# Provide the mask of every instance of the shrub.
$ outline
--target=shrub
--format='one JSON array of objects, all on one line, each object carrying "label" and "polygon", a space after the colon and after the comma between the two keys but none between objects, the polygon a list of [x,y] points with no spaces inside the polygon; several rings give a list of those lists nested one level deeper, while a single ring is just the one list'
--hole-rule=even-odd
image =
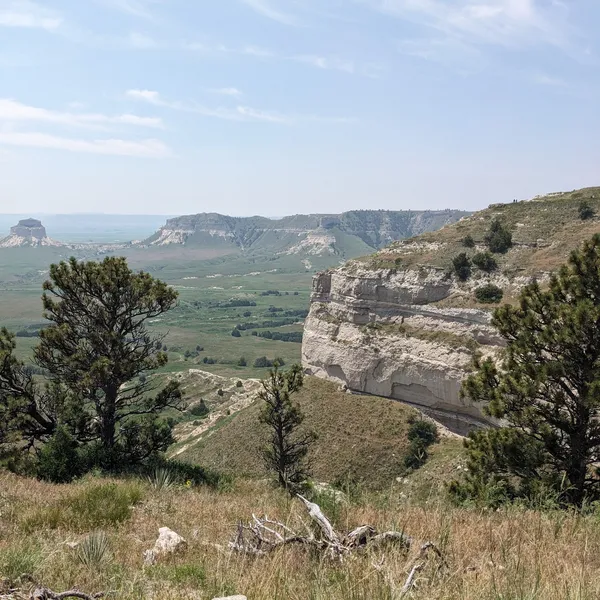
[{"label": "shrub", "polygon": [[243,386],[243,382],[240,380],[239,379],[236,383],[236,387],[238,388],[242,388]]},{"label": "shrub", "polygon": [[204,349],[201,345],[197,345],[196,348],[196,352],[202,352]]},{"label": "shrub", "polygon": [[475,242],[472,236],[473,235],[468,234],[462,239],[462,243],[463,247],[467,248],[471,248],[475,247]]},{"label": "shrub", "polygon": [[468,280],[471,274],[471,262],[466,253],[461,253],[452,259],[453,269],[456,276],[460,281],[464,281]]},{"label": "shrub", "polygon": [[481,270],[488,273],[494,271],[498,268],[498,264],[493,256],[490,252],[486,251],[487,252],[480,252],[475,254],[472,259],[473,264]]},{"label": "shrub", "polygon": [[217,393],[221,398],[224,394],[224,393],[223,389],[218,389]]},{"label": "shrub", "polygon": [[196,417],[201,417],[206,416],[209,412],[209,408],[205,405],[204,399],[200,399],[199,403],[188,409],[188,412],[192,415]]},{"label": "shrub", "polygon": [[592,218],[595,216],[595,212],[587,200],[582,200],[579,205],[578,212],[579,216],[581,220],[587,220]]},{"label": "shrub", "polygon": [[247,318],[251,316],[252,315],[251,311],[245,311],[243,314],[243,316]]},{"label": "shrub", "polygon": [[231,333],[232,336],[237,338],[241,337],[241,334],[239,330],[237,329],[233,329]]},{"label": "shrub", "polygon": [[47,480],[56,483],[68,483],[78,476],[82,474],[82,465],[75,440],[70,434],[64,426],[59,426],[51,439],[41,448],[37,466],[37,476],[41,479]]},{"label": "shrub", "polygon": [[410,442],[409,450],[404,460],[404,466],[408,469],[415,470],[422,466],[426,461],[428,457],[428,447],[438,441],[439,437],[438,431],[435,424],[427,420],[414,418],[410,421],[410,425],[407,436]]},{"label": "shrub", "polygon": [[89,568],[96,567],[107,561],[109,554],[109,539],[105,532],[101,531],[97,531],[90,534],[79,544],[76,550],[76,556],[80,563]]},{"label": "shrub", "polygon": [[237,363],[238,366],[242,367],[246,367],[247,365],[247,361],[245,357],[240,357],[240,358]]},{"label": "shrub", "polygon": [[271,367],[273,366],[272,361],[271,361],[265,356],[261,357],[259,357],[255,359],[254,364],[253,363],[254,368],[260,368]]},{"label": "shrub", "polygon": [[503,290],[499,287],[493,284],[488,284],[475,289],[475,295],[477,300],[482,303],[498,303],[502,300],[503,296]]},{"label": "shrub", "polygon": [[489,229],[484,238],[486,244],[491,252],[496,253],[504,253],[508,251],[512,245],[512,234],[498,219],[494,219],[491,223]]},{"label": "shrub", "polygon": [[172,475],[170,470],[163,466],[156,466],[153,471],[151,475],[147,477],[148,480],[153,489],[158,491],[171,488],[175,483]]}]

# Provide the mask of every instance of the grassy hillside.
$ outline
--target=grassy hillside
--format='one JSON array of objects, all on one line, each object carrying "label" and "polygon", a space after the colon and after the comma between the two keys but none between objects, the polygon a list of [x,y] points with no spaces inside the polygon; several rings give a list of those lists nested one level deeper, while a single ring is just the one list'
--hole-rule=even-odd
[{"label": "grassy hillside", "polygon": [[[341,391],[331,382],[308,377],[297,399],[306,416],[305,425],[317,432],[319,437],[311,454],[314,476],[319,481],[334,483],[348,479],[375,488],[384,488],[392,484],[404,471],[402,462],[408,446],[406,435],[409,417],[417,413],[413,409],[392,400],[347,394]],[[265,471],[258,452],[265,440],[263,427],[258,423],[259,401],[233,416],[224,418],[187,449],[179,458],[229,473],[240,473],[252,476],[265,476]]]},{"label": "grassy hillside", "polygon": [[[539,513],[514,508],[492,512],[452,508],[438,504],[416,504],[404,498],[401,485],[391,488],[383,495],[362,498],[358,501],[330,506],[327,512],[339,529],[346,531],[367,523],[381,530],[398,529],[413,537],[413,547],[408,554],[389,548],[357,554],[350,559],[334,562],[294,545],[259,558],[231,553],[227,546],[239,521],[248,522],[254,514],[277,519],[304,533],[307,516],[301,504],[262,482],[239,481],[229,490],[178,487],[157,491],[143,481],[123,481],[92,478],[70,485],[52,485],[0,473],[0,597],[14,587],[23,591],[7,595],[12,600],[26,599],[34,581],[57,592],[75,588],[91,594],[105,591],[118,600],[210,600],[216,596],[244,594],[251,600],[388,600],[400,598],[400,590],[425,541],[438,545],[447,563],[443,568],[432,558],[417,575],[417,584],[408,597],[415,600],[590,600],[600,597],[600,532],[597,514],[584,515],[562,512]],[[168,526],[188,540],[187,549],[150,567],[143,567],[143,551],[152,547],[162,526]],[[104,530],[108,546],[101,559],[87,565],[82,562],[77,548],[91,532]]]},{"label": "grassy hillside", "polygon": [[[585,239],[600,231],[600,186],[570,192],[553,194],[515,203],[493,205],[442,229],[393,244],[388,248],[362,260],[370,265],[395,265],[400,267],[429,266],[446,268],[450,266],[452,257],[461,252],[473,253],[484,248],[484,236],[492,220],[497,218],[513,233],[513,246],[505,255],[496,255],[500,270],[509,276],[530,275],[554,270],[564,263],[571,252]],[[585,221],[581,220],[578,213],[581,200],[586,200],[596,212],[596,217]],[[462,239],[471,234],[478,247],[471,251],[463,247]]]}]

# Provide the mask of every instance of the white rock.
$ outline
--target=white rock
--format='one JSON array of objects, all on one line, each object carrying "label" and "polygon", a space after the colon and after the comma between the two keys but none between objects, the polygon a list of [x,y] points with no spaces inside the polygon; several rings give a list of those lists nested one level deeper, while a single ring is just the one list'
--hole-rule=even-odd
[{"label": "white rock", "polygon": [[187,546],[186,540],[168,527],[163,527],[159,529],[159,536],[157,539],[153,548],[144,552],[145,565],[153,565],[162,556],[175,553],[184,550]]}]

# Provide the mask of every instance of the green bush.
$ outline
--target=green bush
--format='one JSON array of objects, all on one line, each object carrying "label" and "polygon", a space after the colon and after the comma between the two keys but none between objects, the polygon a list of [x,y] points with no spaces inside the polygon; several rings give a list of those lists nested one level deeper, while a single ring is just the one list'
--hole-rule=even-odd
[{"label": "green bush", "polygon": [[243,386],[243,382],[240,380],[239,379],[236,383],[236,387],[238,388],[242,388]]},{"label": "green bush", "polygon": [[486,251],[487,252],[480,252],[475,254],[472,259],[473,264],[481,270],[488,273],[495,271],[498,267],[496,260],[490,252]]},{"label": "green bush", "polygon": [[464,281],[468,280],[471,274],[471,262],[466,253],[461,253],[452,259],[453,271],[456,276],[460,281]]},{"label": "green bush", "polygon": [[475,247],[475,242],[472,236],[473,235],[468,234],[462,239],[462,243],[463,247],[467,248],[471,248]]},{"label": "green bush", "polygon": [[237,338],[241,337],[241,334],[239,330],[237,329],[233,329],[231,333],[232,336]]},{"label": "green bush", "polygon": [[436,425],[428,420],[414,418],[410,421],[410,425],[407,436],[410,442],[409,450],[404,460],[404,465],[406,469],[415,470],[422,466],[426,461],[428,457],[428,447],[438,441],[439,435]]},{"label": "green bush", "polygon": [[581,220],[587,220],[592,218],[595,216],[595,212],[587,200],[582,200],[579,205],[578,212],[579,216]]},{"label": "green bush", "polygon": [[200,399],[199,403],[188,409],[188,412],[192,415],[196,417],[204,417],[209,413],[209,409],[205,403],[204,399]]},{"label": "green bush", "polygon": [[489,229],[484,238],[486,244],[491,252],[496,253],[506,253],[512,246],[512,234],[498,219],[494,219],[491,223]]},{"label": "green bush", "polygon": [[493,284],[487,284],[476,289],[475,294],[476,298],[479,302],[489,304],[494,303],[498,303],[502,300],[503,296],[503,290],[499,287]]},{"label": "green bush", "polygon": [[247,365],[247,361],[245,357],[240,357],[240,358],[237,363],[237,366],[244,367],[248,366]]},{"label": "green bush", "polygon": [[39,478],[56,483],[68,483],[82,474],[82,462],[80,458],[75,440],[64,426],[59,426],[53,436],[40,450],[37,466],[37,474]]}]

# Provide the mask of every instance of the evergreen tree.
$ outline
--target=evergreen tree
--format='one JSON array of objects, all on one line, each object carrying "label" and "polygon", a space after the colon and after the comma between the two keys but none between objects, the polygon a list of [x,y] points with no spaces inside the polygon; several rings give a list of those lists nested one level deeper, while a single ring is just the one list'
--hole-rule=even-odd
[{"label": "evergreen tree", "polygon": [[507,343],[502,365],[497,366],[490,358],[478,364],[478,370],[464,382],[463,393],[475,402],[486,402],[488,414],[506,421],[507,429],[478,431],[468,440],[469,458],[469,474],[466,480],[453,484],[453,491],[459,496],[481,497],[492,489],[503,498],[531,497],[543,490],[551,490],[562,503],[579,506],[586,501],[600,500],[600,482],[597,465],[600,461],[600,235],[596,235],[578,251],[572,253],[568,263],[552,278],[546,292],[535,282],[522,291],[518,308],[506,304],[494,312],[493,323]]},{"label": "evergreen tree", "polygon": [[495,219],[490,223],[490,228],[484,237],[484,240],[489,249],[493,253],[506,253],[512,246],[512,233],[503,225],[499,219]]},{"label": "evergreen tree", "polygon": [[456,276],[460,281],[464,281],[468,280],[471,275],[471,262],[466,253],[463,252],[454,257],[452,262],[453,270]]},{"label": "evergreen tree", "polygon": [[181,393],[177,382],[171,382],[159,391],[155,379],[138,377],[166,364],[167,356],[161,349],[161,338],[150,333],[146,322],[157,317],[176,305],[177,292],[145,272],[133,273],[124,258],[109,257],[100,262],[78,262],[75,258],[50,266],[50,279],[44,283],[43,305],[45,317],[51,324],[40,332],[40,342],[35,351],[36,364],[47,370],[54,398],[60,399],[61,421],[67,425],[78,443],[95,445],[95,460],[103,466],[112,467],[140,461],[166,449],[173,441],[170,425],[160,419],[159,414],[166,408],[180,408]]},{"label": "evergreen tree", "polygon": [[588,200],[582,200],[579,205],[578,209],[578,213],[581,220],[587,220],[592,218],[595,216],[595,212]]},{"label": "evergreen tree", "polygon": [[47,440],[54,434],[56,422],[56,416],[49,397],[41,394],[33,378],[31,371],[20,361],[15,357],[14,352],[16,347],[15,336],[3,327],[0,331],[0,456],[22,451],[23,447],[33,447],[37,442]]},{"label": "evergreen tree", "polygon": [[489,273],[494,271],[498,268],[498,264],[493,256],[489,251],[476,253],[473,257],[472,261],[474,265],[483,271]]},{"label": "evergreen tree", "polygon": [[269,373],[268,377],[262,381],[262,389],[259,396],[264,402],[259,419],[269,430],[269,443],[261,453],[268,469],[276,473],[279,485],[291,492],[309,475],[307,454],[316,437],[313,432],[300,430],[305,417],[291,397],[303,387],[303,377],[301,367],[295,364],[288,372],[281,372],[276,361],[275,366]]}]

